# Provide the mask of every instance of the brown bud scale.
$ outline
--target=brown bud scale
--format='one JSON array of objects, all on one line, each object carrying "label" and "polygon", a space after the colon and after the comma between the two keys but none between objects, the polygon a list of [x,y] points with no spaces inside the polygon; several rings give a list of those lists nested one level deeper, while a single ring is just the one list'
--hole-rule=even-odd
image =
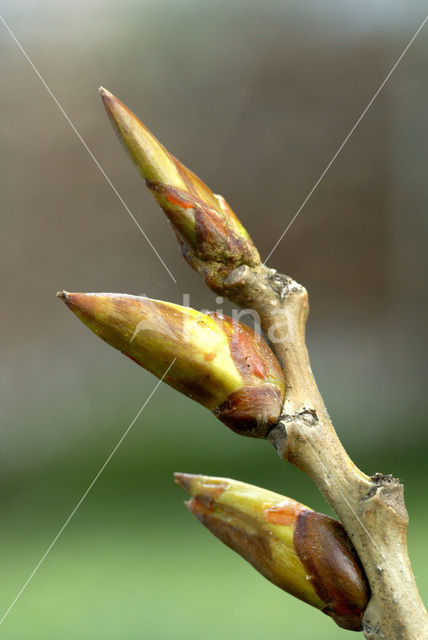
[{"label": "brown bud scale", "polygon": [[308,510],[304,510],[298,515],[293,539],[296,552],[305,568],[312,584],[319,597],[326,603],[323,612],[332,617],[338,625],[346,629],[357,631],[362,630],[362,617],[370,595],[369,586],[359,559],[342,525],[337,521],[322,514]]}]

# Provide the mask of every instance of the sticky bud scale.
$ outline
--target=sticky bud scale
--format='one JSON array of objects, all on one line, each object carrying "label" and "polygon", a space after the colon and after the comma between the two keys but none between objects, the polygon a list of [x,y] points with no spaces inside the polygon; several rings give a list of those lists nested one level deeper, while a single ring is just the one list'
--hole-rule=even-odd
[{"label": "sticky bud scale", "polygon": [[108,293],[75,293],[61,292],[57,294],[77,316],[98,336],[159,378],[163,377],[170,364],[175,360],[164,380],[168,384],[211,410],[218,418],[237,433],[258,437],[266,437],[269,430],[277,421],[281,413],[285,390],[283,374],[275,356],[262,337],[245,325],[220,314],[205,314],[187,307],[143,297]]}]

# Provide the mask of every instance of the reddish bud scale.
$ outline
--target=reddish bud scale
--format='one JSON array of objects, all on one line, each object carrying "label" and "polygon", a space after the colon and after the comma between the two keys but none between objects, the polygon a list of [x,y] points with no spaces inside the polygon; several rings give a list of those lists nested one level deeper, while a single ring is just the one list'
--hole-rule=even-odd
[{"label": "reddish bud scale", "polygon": [[193,269],[202,273],[211,288],[216,291],[222,291],[223,281],[232,270],[241,265],[257,266],[261,263],[258,253],[250,239],[242,233],[235,223],[237,218],[230,208],[224,203],[227,209],[220,212],[210,207],[194,195],[176,188],[146,180],[147,185],[160,204],[175,230],[179,240],[183,256]]},{"label": "reddish bud scale", "polygon": [[265,438],[269,430],[278,420],[281,413],[284,395],[282,384],[283,374],[276,357],[261,336],[242,323],[235,322],[230,318],[219,314],[211,313],[210,315],[227,335],[232,359],[243,380],[243,386],[231,393],[227,399],[214,410],[214,414],[230,428],[239,434]]}]

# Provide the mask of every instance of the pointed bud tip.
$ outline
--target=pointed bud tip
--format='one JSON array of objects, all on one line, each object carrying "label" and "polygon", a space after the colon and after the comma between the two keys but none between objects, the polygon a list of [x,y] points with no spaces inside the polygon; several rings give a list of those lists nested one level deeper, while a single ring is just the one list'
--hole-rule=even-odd
[{"label": "pointed bud tip", "polygon": [[189,474],[177,472],[175,473],[174,474],[174,479],[176,484],[177,484],[190,493],[191,493],[191,489],[192,483],[196,476],[193,474]]},{"label": "pointed bud tip", "polygon": [[102,98],[103,99],[114,98],[114,95],[108,90],[102,86],[99,87],[99,92]]},{"label": "pointed bud tip", "polygon": [[241,483],[225,478],[214,477],[197,474],[174,473],[175,482],[189,493],[193,498],[186,506],[194,513],[194,510],[189,505],[193,506],[194,501],[193,499],[211,502],[217,500],[224,492],[231,483],[237,485]]},{"label": "pointed bud tip", "polygon": [[92,301],[92,296],[82,293],[70,292],[63,290],[57,292],[57,297],[63,301],[71,311],[75,312],[87,310],[86,309],[88,305],[88,300]]},{"label": "pointed bud tip", "polygon": [[64,290],[56,292],[56,296],[65,302],[67,302],[71,294],[68,292]]},{"label": "pointed bud tip", "polygon": [[120,102],[110,91],[106,89],[102,86],[99,87],[99,92],[104,104],[105,108],[109,110],[111,110],[112,106],[116,103]]}]

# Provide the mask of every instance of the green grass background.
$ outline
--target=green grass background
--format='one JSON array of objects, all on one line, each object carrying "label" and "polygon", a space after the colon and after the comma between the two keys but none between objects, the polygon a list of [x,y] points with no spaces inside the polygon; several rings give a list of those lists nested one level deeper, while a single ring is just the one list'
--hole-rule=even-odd
[{"label": "green grass background", "polygon": [[[330,619],[273,586],[199,524],[184,507],[185,492],[173,483],[172,474],[175,470],[230,476],[273,489],[302,501],[319,510],[331,513],[308,479],[290,465],[279,460],[274,450],[265,442],[239,438],[214,419],[209,413],[164,387],[145,410],[13,608],[0,630],[6,640],[54,638],[156,639],[207,638],[250,638],[339,638],[345,635]],[[0,600],[2,611],[6,610],[140,406],[136,401],[142,390],[137,384],[119,409],[104,407],[101,418],[99,408],[80,405],[58,416],[58,429],[66,429],[72,419],[82,420],[87,410],[88,441],[76,443],[60,458],[25,472],[3,474],[3,501],[0,537]],[[428,574],[426,556],[427,521],[423,459],[415,452],[403,456],[392,450],[375,452],[372,457],[357,454],[359,464],[367,470],[393,470],[406,480],[408,509],[412,515],[408,543],[422,595],[428,595]],[[141,371],[144,395],[156,381]]]}]

